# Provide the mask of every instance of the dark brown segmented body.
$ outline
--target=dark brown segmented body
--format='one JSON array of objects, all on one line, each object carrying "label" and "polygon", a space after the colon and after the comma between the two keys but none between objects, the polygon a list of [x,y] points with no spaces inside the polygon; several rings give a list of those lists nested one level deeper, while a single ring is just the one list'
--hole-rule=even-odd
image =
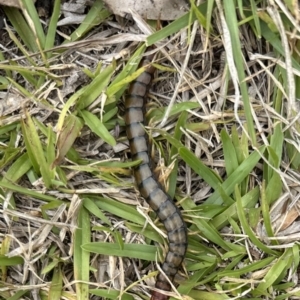
[{"label": "dark brown segmented body", "polygon": [[[150,65],[154,55],[149,55],[141,60],[139,67],[146,67],[145,71],[130,84],[128,96],[125,101],[126,112],[125,117],[126,130],[129,141],[132,159],[142,161],[138,166],[134,168],[134,174],[135,180],[141,194],[146,200],[150,207],[154,210],[165,227],[167,232],[169,243],[169,249],[162,267],[163,272],[167,275],[170,281],[172,282],[185,256],[187,245],[187,230],[179,209],[175,205],[169,195],[165,193],[161,186],[155,178],[150,166],[150,157],[148,151],[148,143],[146,133],[144,129],[145,121],[145,113],[146,95],[152,80],[153,75],[155,71],[154,67]],[[171,291],[171,286],[163,274],[157,275],[156,288],[167,291]],[[151,300],[167,300],[169,297],[159,292],[153,291]]]}]

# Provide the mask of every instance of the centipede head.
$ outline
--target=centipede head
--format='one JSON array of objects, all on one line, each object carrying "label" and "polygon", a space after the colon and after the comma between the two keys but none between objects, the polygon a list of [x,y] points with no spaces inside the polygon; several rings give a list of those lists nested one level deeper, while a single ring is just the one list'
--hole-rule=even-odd
[{"label": "centipede head", "polygon": [[169,283],[165,281],[157,281],[155,287],[158,289],[162,290],[162,292],[154,291],[152,291],[152,295],[150,300],[167,300],[171,297],[167,296],[169,295],[163,294],[163,291],[171,291],[171,287]]},{"label": "centipede head", "polygon": [[170,297],[166,295],[159,293],[161,292],[154,291],[153,290],[152,295],[150,300],[168,300]]}]

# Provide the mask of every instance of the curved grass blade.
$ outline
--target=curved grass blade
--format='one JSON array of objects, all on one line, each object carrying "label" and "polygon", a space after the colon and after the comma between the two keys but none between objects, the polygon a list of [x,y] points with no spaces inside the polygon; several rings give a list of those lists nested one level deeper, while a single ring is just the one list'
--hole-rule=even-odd
[{"label": "curved grass blade", "polygon": [[246,218],[244,210],[242,204],[241,197],[239,196],[239,192],[237,186],[235,189],[235,192],[237,196],[237,211],[239,219],[244,230],[245,234],[247,234],[249,238],[255,246],[256,246],[263,251],[273,256],[275,255],[276,256],[278,255],[277,251],[275,251],[271,249],[258,240],[255,234],[250,227]]},{"label": "curved grass blade", "polygon": [[26,118],[21,122],[23,134],[24,134],[26,148],[32,164],[37,174],[41,174],[46,187],[49,188],[51,184],[50,167],[46,160],[44,155],[44,151],[39,137],[34,124],[28,112],[26,110]]},{"label": "curved grass blade", "polygon": [[116,146],[116,142],[114,138],[109,132],[106,127],[103,123],[98,117],[86,110],[84,110],[80,112],[80,114],[83,118],[87,126],[96,134],[107,143],[112,146]]}]

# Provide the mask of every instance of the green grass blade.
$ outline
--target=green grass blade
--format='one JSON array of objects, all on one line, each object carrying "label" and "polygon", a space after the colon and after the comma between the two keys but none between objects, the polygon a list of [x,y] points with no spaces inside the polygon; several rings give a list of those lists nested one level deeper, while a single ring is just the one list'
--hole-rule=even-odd
[{"label": "green grass blade", "polygon": [[221,138],[223,146],[224,156],[225,165],[227,176],[230,176],[238,167],[238,160],[235,151],[234,147],[229,136],[225,130],[223,129],[222,128],[221,134]]},{"label": "green grass blade", "polygon": [[122,203],[112,199],[100,197],[93,196],[89,196],[90,199],[94,199],[97,206],[101,209],[111,213],[114,215],[122,217],[122,219],[129,220],[127,221],[132,221],[138,224],[143,225],[145,224],[145,219],[137,212],[136,208]]},{"label": "green grass blade", "polygon": [[22,123],[23,134],[27,136],[26,142],[26,146],[29,157],[34,158],[31,162],[38,165],[38,173],[41,173],[42,177],[47,188],[49,188],[51,184],[51,178],[49,172],[50,167],[48,163],[47,163],[44,155],[44,151],[39,137],[34,124],[28,112],[26,112],[26,118]]},{"label": "green grass blade", "polygon": [[35,34],[36,41],[38,42],[39,49],[43,51],[45,44],[45,36],[42,25],[40,21],[39,17],[33,2],[32,0],[22,0],[20,2],[23,12],[27,18],[28,23],[31,28],[31,34]]},{"label": "green grass blade", "polygon": [[0,265],[1,267],[6,266],[13,266],[17,265],[22,264],[24,263],[24,259],[21,257],[17,256],[13,257],[9,257],[0,255]]},{"label": "green grass blade", "polygon": [[5,175],[1,181],[4,182],[9,182],[13,183],[18,181],[23,175],[27,173],[32,166],[30,159],[29,161],[28,153],[24,153],[24,154],[14,161],[14,163],[10,166]]},{"label": "green grass blade", "polygon": [[279,257],[271,267],[261,283],[258,285],[257,289],[254,290],[253,294],[256,295],[260,295],[267,294],[268,289],[271,287],[282,274],[282,273],[287,271],[288,268],[287,259],[291,254],[291,249],[287,249],[283,255]]},{"label": "green grass blade", "polygon": [[[188,11],[188,13],[179,18],[175,20],[171,23],[160,30],[149,36],[146,41],[146,46],[150,46],[157,42],[162,40],[186,27],[192,22],[196,21],[196,16],[194,13],[190,19],[190,14]],[[202,15],[206,15],[207,7],[207,2],[204,2],[198,6],[198,8]],[[205,28],[206,24],[206,23],[202,24]]]},{"label": "green grass blade", "polygon": [[10,21],[20,37],[25,44],[32,52],[36,52],[38,51],[38,47],[34,36],[31,30],[20,11],[16,8],[11,7],[3,6],[3,9],[6,15]]},{"label": "green grass blade", "polygon": [[126,65],[122,70],[113,80],[107,89],[106,93],[109,99],[113,97],[114,96],[116,100],[120,100],[118,99],[123,95],[125,90],[127,86],[124,84],[127,83],[126,79],[127,77],[132,75],[137,68],[140,61],[145,50],[145,45],[143,45],[137,49],[132,55],[128,61]]},{"label": "green grass blade", "polygon": [[[237,215],[237,206],[236,202],[226,208],[223,212],[219,214],[210,221],[215,228],[216,226],[216,229],[220,229],[227,225],[229,223],[229,219],[231,219],[238,220]],[[241,198],[243,208],[254,208],[257,203],[259,199],[260,194],[259,191],[259,187],[256,187],[250,191],[245,195]]]},{"label": "green grass blade", "polygon": [[113,63],[107,67],[98,74],[89,85],[85,88],[78,101],[78,109],[80,110],[84,109],[95,101],[101,94],[107,86],[110,81],[114,71],[115,71],[116,65]]},{"label": "green grass blade", "polygon": [[111,14],[105,7],[102,1],[98,0],[94,0],[93,4],[85,18],[79,27],[70,35],[71,41],[75,41],[79,39],[94,27],[100,24],[108,18]]},{"label": "green grass blade", "polygon": [[[274,233],[272,227],[272,223],[270,215],[270,209],[269,205],[270,201],[268,201],[268,200],[265,188],[265,182],[263,181],[261,189],[261,206],[263,218],[263,223],[265,227],[268,237],[274,237]],[[273,245],[277,245],[280,244],[276,241],[271,240]]]},{"label": "green grass blade", "polygon": [[89,276],[90,256],[89,252],[84,250],[83,245],[89,243],[91,239],[90,222],[89,214],[83,206],[80,206],[78,214],[78,227],[74,234],[74,278],[77,282],[76,287],[77,300],[89,300],[89,293],[88,289],[89,285],[85,282],[89,282]]},{"label": "green grass blade", "polygon": [[43,194],[27,188],[24,188],[20,186],[8,182],[4,182],[0,181],[0,187],[8,189],[21,194],[30,196],[34,198],[43,200],[47,202],[51,202],[56,203],[60,206],[63,202],[55,197]]},{"label": "green grass blade", "polygon": [[[45,42],[45,46],[44,49],[46,50],[50,49],[54,46],[55,42],[56,33],[58,18],[59,20],[60,10],[61,0],[55,0],[54,2],[53,9],[49,25]],[[47,58],[51,58],[52,56],[52,52],[47,52],[46,55]]]},{"label": "green grass blade", "polygon": [[136,299],[132,296],[128,294],[124,293],[120,294],[120,291],[118,291],[111,289],[106,289],[108,290],[102,289],[91,289],[89,290],[90,294],[100,297],[102,298],[100,299],[109,299],[113,300],[117,299],[124,300],[133,300]]},{"label": "green grass blade", "polygon": [[86,209],[92,214],[96,216],[101,220],[107,224],[107,225],[112,226],[111,222],[110,221],[103,213],[94,202],[90,199],[86,197],[84,197],[83,200],[83,204]]},{"label": "green grass blade", "polygon": [[97,135],[107,143],[112,146],[116,146],[116,142],[114,138],[109,132],[105,126],[98,117],[86,110],[82,110],[80,113],[80,114],[83,118],[87,126]]},{"label": "green grass blade", "polygon": [[[177,183],[178,165],[178,161],[176,158],[175,163],[173,169],[169,177],[169,186],[168,193],[172,199],[173,197],[174,199]],[[174,134],[174,138],[180,141],[182,136],[182,133],[181,128],[185,128],[187,118],[188,114],[185,110],[184,112],[182,112],[176,124],[176,126]],[[174,146],[172,145],[170,153],[170,159],[168,163],[168,165],[170,165],[172,160],[175,158],[178,153],[178,149]]]},{"label": "green grass blade", "polygon": [[149,261],[156,261],[156,253],[158,248],[155,246],[146,245],[138,244],[132,245],[134,244],[124,244],[121,250],[119,243],[94,242],[96,243],[87,243],[82,246],[83,250],[90,252],[105,255],[111,255],[120,257],[124,257],[135,258],[144,260]]},{"label": "green grass blade", "polygon": [[[229,195],[234,192],[234,188],[236,184],[240,184],[249,174],[253,169],[258,162],[260,158],[260,154],[257,152],[252,152],[249,157],[243,161],[235,171],[222,183],[222,187],[226,193],[228,195]],[[219,194],[220,194],[218,190],[217,189],[206,201],[207,205],[209,203],[220,204],[221,200]],[[265,148],[264,146],[260,148],[260,152],[263,153]]]},{"label": "green grass blade", "polygon": [[63,286],[63,275],[60,266],[59,266],[54,269],[51,283],[49,291],[49,299],[54,300],[60,300],[62,296]]},{"label": "green grass blade", "polygon": [[250,227],[246,218],[246,216],[243,208],[242,205],[241,197],[239,195],[238,197],[239,192],[237,188],[235,188],[235,191],[237,195],[237,211],[239,219],[244,230],[245,234],[247,234],[247,235],[254,245],[263,251],[271,255],[277,255],[277,252],[271,249],[264,244],[258,240],[255,234]]},{"label": "green grass blade", "polygon": [[245,80],[244,65],[241,49],[240,37],[238,30],[239,26],[238,25],[235,7],[235,0],[228,0],[223,3],[224,7],[226,20],[228,28],[230,32],[233,54],[238,74],[239,80],[239,85],[241,90],[243,103],[244,103],[244,110],[246,118],[249,135],[251,139],[251,142],[255,145],[257,144],[255,131],[254,128],[254,124],[251,112],[251,108],[247,85]]}]

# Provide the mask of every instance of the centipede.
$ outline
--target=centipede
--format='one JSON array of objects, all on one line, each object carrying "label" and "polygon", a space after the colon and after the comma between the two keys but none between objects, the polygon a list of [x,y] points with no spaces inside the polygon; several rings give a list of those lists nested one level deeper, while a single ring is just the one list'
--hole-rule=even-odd
[{"label": "centipede", "polygon": [[[127,136],[131,153],[132,160],[139,160],[142,162],[133,168],[133,173],[135,181],[141,195],[156,214],[164,226],[167,233],[168,243],[168,250],[161,266],[161,271],[156,278],[155,290],[152,291],[151,300],[168,300],[169,296],[158,290],[167,291],[171,291],[171,282],[173,283],[175,277],[184,259],[187,248],[187,228],[180,211],[171,198],[164,190],[156,178],[151,167],[153,164],[149,151],[148,136],[145,131],[146,119],[145,115],[146,111],[147,95],[152,83],[153,78],[156,68],[151,64],[155,54],[150,54],[143,57],[140,62],[138,68],[145,68],[145,71],[132,81],[129,87],[127,95],[125,98],[125,123]],[[153,48],[147,48],[147,50],[153,50]]]}]

